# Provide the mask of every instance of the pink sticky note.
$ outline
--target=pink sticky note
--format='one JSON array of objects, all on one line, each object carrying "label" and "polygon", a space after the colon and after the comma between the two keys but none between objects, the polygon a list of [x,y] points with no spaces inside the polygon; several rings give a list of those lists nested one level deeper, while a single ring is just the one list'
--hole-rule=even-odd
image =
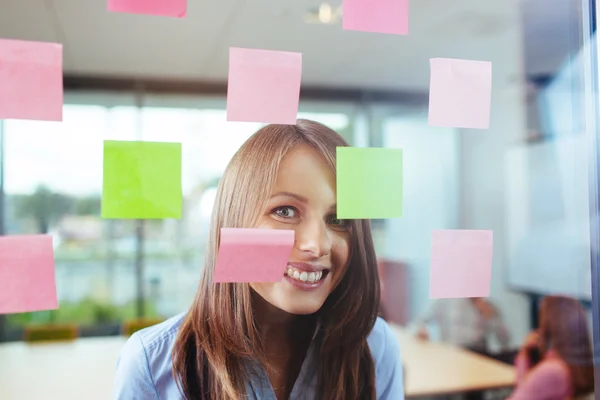
[{"label": "pink sticky note", "polygon": [[278,282],[282,280],[294,245],[294,230],[264,229],[222,228],[218,256],[213,279],[214,283],[221,282]]},{"label": "pink sticky note", "polygon": [[369,32],[404,35],[408,34],[409,18],[409,5],[408,0],[343,0],[343,29]]},{"label": "pink sticky note", "polygon": [[58,305],[55,278],[55,271],[52,238],[48,235],[26,235],[22,236],[0,236],[0,314],[17,313],[57,309]]},{"label": "pink sticky note", "polygon": [[493,245],[493,232],[485,230],[434,230],[432,234],[432,249],[430,279],[430,298],[453,298],[488,297],[490,292]]},{"label": "pink sticky note", "polygon": [[61,44],[0,39],[0,119],[17,119],[62,121],[63,97],[63,83],[62,66],[63,48]]},{"label": "pink sticky note", "polygon": [[429,125],[434,126],[483,129],[488,129],[490,122],[491,97],[492,89],[492,62],[440,58],[430,59],[431,76],[430,81],[429,116]]},{"label": "pink sticky note", "polygon": [[174,17],[186,17],[187,9],[187,0],[108,0],[108,11],[137,14],[143,14]]},{"label": "pink sticky note", "polygon": [[236,48],[230,48],[229,59],[229,72],[227,96],[227,121],[257,122],[295,125],[298,113],[302,68],[302,53]]}]

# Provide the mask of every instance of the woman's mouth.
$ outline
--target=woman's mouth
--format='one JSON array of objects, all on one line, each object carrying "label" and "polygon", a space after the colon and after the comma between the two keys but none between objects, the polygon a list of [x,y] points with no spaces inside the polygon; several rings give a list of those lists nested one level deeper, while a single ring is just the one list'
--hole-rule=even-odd
[{"label": "woman's mouth", "polygon": [[286,272],[284,275],[284,279],[294,286],[299,289],[306,290],[313,290],[318,288],[322,285],[330,271],[327,269],[322,270],[313,272],[304,271],[288,265]]}]

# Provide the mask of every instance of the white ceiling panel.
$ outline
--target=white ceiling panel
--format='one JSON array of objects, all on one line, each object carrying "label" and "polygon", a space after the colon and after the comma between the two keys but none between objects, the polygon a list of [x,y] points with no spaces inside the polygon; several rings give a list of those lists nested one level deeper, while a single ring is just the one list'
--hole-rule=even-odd
[{"label": "white ceiling panel", "polygon": [[60,42],[61,38],[57,35],[55,27],[57,22],[43,1],[37,0],[1,0],[0,5],[0,38],[17,39],[39,41]]},{"label": "white ceiling panel", "polygon": [[[546,32],[561,22],[554,13],[548,11],[543,18],[526,15],[528,29],[522,27],[521,2],[543,1],[556,2],[572,0],[414,0],[410,2],[410,35],[402,36],[343,31],[340,23],[331,25],[311,24],[304,21],[309,11],[318,9],[322,2],[328,1],[335,12],[343,0],[188,0],[188,17],[182,19],[106,12],[106,0],[0,0],[0,37],[62,42],[65,46],[65,72],[74,74],[130,77],[135,76],[182,80],[225,81],[227,77],[229,47],[234,46],[303,52],[303,84],[336,87],[423,90],[427,88],[429,76],[428,59],[434,57],[451,57],[490,60],[494,62],[494,77],[498,82],[519,80],[523,67],[523,32]],[[541,37],[533,43],[527,37],[528,47],[535,48],[539,55],[537,69],[555,68],[556,60],[564,58],[564,54],[555,54],[552,43]]]},{"label": "white ceiling panel", "polygon": [[189,1],[188,17],[183,19],[106,12],[106,1],[74,0],[50,0],[56,5],[58,17],[63,27],[69,45],[77,56],[74,62],[67,70],[75,73],[90,74],[137,76],[176,77],[183,79],[198,79],[202,77],[201,67],[206,58],[221,41],[220,34],[231,12],[239,2],[235,0],[219,0],[219,2]]}]

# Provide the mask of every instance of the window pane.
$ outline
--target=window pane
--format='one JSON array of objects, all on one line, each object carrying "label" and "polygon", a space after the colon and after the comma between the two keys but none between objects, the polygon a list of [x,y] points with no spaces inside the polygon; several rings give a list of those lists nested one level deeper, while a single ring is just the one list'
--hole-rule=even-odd
[{"label": "window pane", "polygon": [[5,162],[6,224],[7,234],[50,234],[54,240],[57,286],[60,308],[56,311],[8,315],[8,327],[18,334],[16,329],[31,323],[64,322],[81,324],[85,327],[112,324],[112,331],[118,331],[120,320],[133,316],[134,278],[132,269],[135,238],[134,224],[130,221],[109,221],[100,219],[100,206],[102,185],[103,139],[132,140],[135,136],[136,109],[131,107],[108,108],[94,105],[64,105],[64,122],[5,121]]}]

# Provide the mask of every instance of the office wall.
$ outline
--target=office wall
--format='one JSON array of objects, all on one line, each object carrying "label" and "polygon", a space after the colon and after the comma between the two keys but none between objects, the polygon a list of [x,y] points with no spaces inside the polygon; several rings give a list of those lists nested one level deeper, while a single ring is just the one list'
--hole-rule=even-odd
[{"label": "office wall", "polygon": [[454,129],[432,128],[427,125],[427,115],[421,112],[412,113],[408,112],[404,115],[387,119],[383,126],[383,142],[386,147],[402,148],[404,165],[403,188],[404,192],[403,207],[403,218],[386,220],[386,242],[383,254],[386,259],[401,261],[408,265],[408,286],[410,302],[409,317],[413,318],[424,312],[429,303],[429,271],[431,230],[436,229],[447,229],[458,228],[459,204],[459,153],[457,133]]},{"label": "office wall", "polygon": [[460,165],[461,194],[460,225],[462,229],[490,229],[494,231],[494,248],[491,291],[491,297],[501,309],[512,334],[512,344],[519,346],[529,329],[529,301],[524,295],[513,292],[507,287],[508,260],[506,239],[507,235],[505,192],[506,186],[505,152],[511,144],[524,140],[526,128],[523,92],[517,86],[496,92],[493,98],[492,124],[490,130],[485,132],[465,130],[460,131],[461,150]]},{"label": "office wall", "polygon": [[404,218],[387,221],[385,257],[405,262],[409,265],[410,317],[414,318],[424,312],[429,304],[429,278],[431,229],[485,229],[494,231],[494,248],[491,293],[491,299],[501,310],[512,334],[512,345],[518,347],[529,330],[529,302],[525,295],[511,291],[507,286],[507,274],[508,270],[505,191],[506,183],[505,153],[510,146],[525,141],[527,130],[526,84],[523,79],[523,57],[521,33],[519,29],[510,29],[495,49],[491,124],[489,130],[432,128],[428,126],[426,112],[402,115],[388,121],[383,128],[384,146],[405,148],[404,191]]}]

